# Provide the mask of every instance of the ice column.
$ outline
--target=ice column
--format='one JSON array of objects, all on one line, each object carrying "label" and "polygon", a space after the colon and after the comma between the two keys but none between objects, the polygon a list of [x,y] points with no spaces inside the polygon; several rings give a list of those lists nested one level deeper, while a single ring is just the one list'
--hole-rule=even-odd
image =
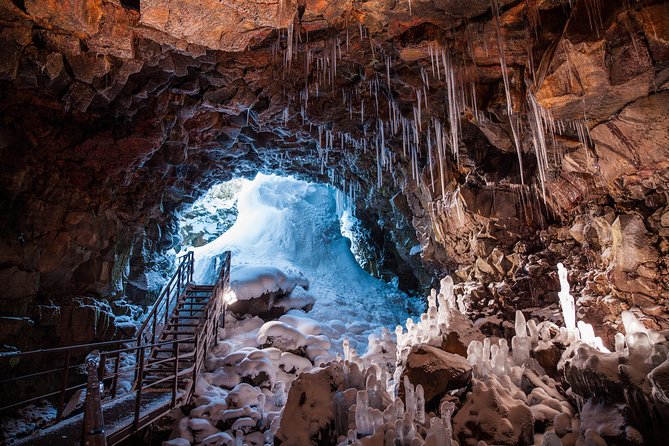
[{"label": "ice column", "polygon": [[558,272],[561,289],[558,294],[565,324],[568,332],[574,333],[576,328],[575,303],[573,296],[570,295],[569,284],[567,278],[567,271],[562,263],[558,263]]}]

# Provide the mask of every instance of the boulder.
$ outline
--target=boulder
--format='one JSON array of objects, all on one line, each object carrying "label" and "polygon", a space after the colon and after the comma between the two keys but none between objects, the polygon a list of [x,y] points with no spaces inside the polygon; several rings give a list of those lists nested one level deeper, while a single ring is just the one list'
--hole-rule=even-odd
[{"label": "boulder", "polygon": [[414,386],[419,384],[423,386],[426,404],[438,402],[446,392],[460,389],[468,385],[472,376],[472,368],[464,357],[456,354],[446,352],[435,347],[427,345],[414,345],[409,353],[402,375],[400,387],[400,395],[404,396],[404,377],[406,376]]}]

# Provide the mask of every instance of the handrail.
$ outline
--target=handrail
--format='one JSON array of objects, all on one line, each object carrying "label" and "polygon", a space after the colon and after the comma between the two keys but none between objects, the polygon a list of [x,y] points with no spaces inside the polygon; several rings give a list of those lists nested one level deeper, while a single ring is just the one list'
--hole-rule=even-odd
[{"label": "handrail", "polygon": [[136,337],[138,345],[153,343],[159,338],[163,328],[168,324],[170,315],[172,310],[177,304],[177,299],[181,296],[187,285],[193,281],[194,265],[194,252],[190,251],[180,258],[180,262],[175,273],[164,288],[143,322],[139,329]]},{"label": "handrail", "polygon": [[[224,313],[226,308],[224,295],[230,284],[231,256],[231,251],[225,251],[223,260],[217,281],[214,286],[211,297],[204,311],[203,320],[203,325],[200,329],[197,336],[205,338],[198,342],[196,341],[195,353],[196,357],[195,361],[194,378],[202,370],[207,354],[209,348],[217,336],[220,322],[220,315]],[[189,394],[189,400],[192,396],[196,385],[192,385]]]},{"label": "handrail", "polygon": [[[158,316],[163,316],[163,312],[168,316],[171,309],[188,284],[192,282],[194,270],[194,252],[189,252],[179,259],[179,265],[176,271],[149,312],[136,336],[132,338],[82,344],[45,349],[0,353],[0,361],[7,366],[0,366],[0,385],[6,388],[11,385],[28,387],[33,385],[32,380],[44,383],[42,390],[34,390],[20,401],[10,399],[6,399],[0,403],[0,413],[42,399],[56,397],[57,421],[61,420],[66,406],[66,394],[85,386],[84,384],[69,386],[74,370],[80,367],[85,354],[97,349],[102,352],[115,351],[124,346],[128,349],[133,350],[132,344],[142,345],[157,344],[159,330],[163,329],[156,322]],[[20,363],[29,360],[33,361],[37,359],[50,367],[46,370],[39,370],[26,374],[16,374],[21,370]]]},{"label": "handrail", "polygon": [[[66,413],[67,400],[73,392],[93,386],[90,380],[80,384],[69,385],[71,371],[80,367],[81,350],[97,350],[97,385],[104,384],[104,392],[95,399],[98,410],[122,398],[133,398],[135,406],[132,423],[115,432],[109,444],[123,439],[154,421],[168,411],[190,400],[194,394],[196,377],[203,369],[209,349],[216,339],[226,306],[224,296],[230,285],[231,252],[226,252],[217,278],[194,335],[188,338],[161,340],[163,316],[165,327],[169,324],[174,312],[188,285],[192,283],[194,270],[194,256],[192,251],[181,257],[177,270],[148,314],[135,338],[101,342],[25,352],[13,352],[0,355],[0,360],[14,361],[34,355],[58,354],[58,359],[65,357],[63,367],[56,367],[51,363],[48,370],[0,380],[0,385],[22,385],[13,381],[23,380],[28,383],[39,375],[41,381],[51,382],[39,395],[0,407],[0,412],[38,400],[50,398],[56,402],[57,422],[71,414]],[[172,394],[169,403],[154,408],[147,414],[142,405],[143,394],[154,389]],[[152,351],[164,345],[172,345],[173,356],[158,359],[152,358]],[[153,366],[167,367],[168,373],[161,374],[157,380],[146,381],[145,376]],[[133,387],[126,393],[121,392],[120,382],[134,381]],[[192,377],[185,389],[179,387],[180,378]],[[136,359],[134,364],[126,362],[133,355]],[[87,361],[89,373],[92,365]],[[192,350],[186,349],[185,345],[192,346]]]},{"label": "handrail", "polygon": [[58,347],[49,349],[42,349],[27,351],[13,351],[0,353],[0,360],[7,358],[11,358],[31,355],[49,353],[47,354],[79,350],[84,350],[91,351],[105,346],[134,341],[134,338],[130,339],[122,339],[110,341],[97,342],[84,344],[77,344],[69,346]]}]

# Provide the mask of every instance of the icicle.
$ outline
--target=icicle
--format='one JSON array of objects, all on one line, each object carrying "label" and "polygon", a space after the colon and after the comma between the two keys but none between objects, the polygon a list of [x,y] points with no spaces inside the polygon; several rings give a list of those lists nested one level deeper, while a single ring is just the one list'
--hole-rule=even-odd
[{"label": "icicle", "polygon": [[445,78],[447,90],[448,106],[448,113],[451,138],[451,151],[458,165],[459,165],[459,149],[460,119],[461,111],[460,100],[456,83],[455,72],[452,64],[450,54],[442,49],[442,59],[444,67]]},{"label": "icicle", "polygon": [[421,108],[422,90],[418,89],[416,90],[417,106],[417,113],[415,118],[417,122],[419,131],[422,131],[421,125],[422,121],[421,112]]},{"label": "icicle", "polygon": [[286,54],[287,70],[290,71],[293,57],[293,44],[294,24],[294,20],[291,20],[288,26],[287,33],[287,49]]},{"label": "icicle", "polygon": [[386,71],[387,81],[388,93],[390,97],[391,91],[391,86],[390,71],[391,59],[388,55],[386,58]]},{"label": "icicle", "polygon": [[380,189],[382,186],[382,172],[380,160],[380,159],[378,135],[377,133],[375,140],[376,155],[377,177],[377,187]]},{"label": "icicle", "polygon": [[532,133],[532,139],[539,173],[539,177],[544,203],[546,203],[546,192],[545,185],[547,180],[546,176],[549,168],[547,151],[546,138],[544,130],[546,118],[550,119],[547,114],[548,112],[542,109],[531,92],[527,94],[530,112],[528,118]]},{"label": "icicle", "polygon": [[433,165],[432,148],[431,141],[429,128],[428,127],[427,137],[428,159],[428,161],[430,172],[431,188],[433,193],[435,192],[434,177],[434,170],[433,172],[434,167]]},{"label": "icicle", "polygon": [[434,51],[434,47],[432,43],[431,42],[428,46],[428,52],[430,57],[431,63],[432,76],[434,77],[435,75],[435,64]]},{"label": "icicle", "polygon": [[364,124],[364,99],[361,99],[360,112],[361,125],[362,124]]},{"label": "icicle", "polygon": [[493,20],[501,68],[507,105],[507,112],[517,154],[519,163],[520,170],[521,184],[525,185],[524,178],[522,158],[522,147],[520,143],[520,138],[517,119],[513,111],[513,107],[508,76],[504,45],[499,19],[500,16],[498,0],[491,0]]}]

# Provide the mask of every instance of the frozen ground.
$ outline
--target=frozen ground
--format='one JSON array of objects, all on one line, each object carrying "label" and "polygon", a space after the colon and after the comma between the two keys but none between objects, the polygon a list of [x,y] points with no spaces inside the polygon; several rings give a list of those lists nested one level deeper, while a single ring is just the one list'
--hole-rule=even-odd
[{"label": "frozen ground", "polygon": [[253,181],[243,180],[237,204],[239,214],[235,224],[225,233],[207,245],[194,249],[196,260],[196,282],[201,283],[214,283],[215,268],[213,260],[227,250],[232,250],[233,265],[264,265],[273,266],[289,273],[300,271],[310,282],[309,294],[315,297],[316,302],[309,316],[322,324],[323,332],[329,336],[339,352],[344,331],[350,339],[352,346],[363,352],[369,335],[383,326],[393,328],[407,319],[410,299],[394,287],[371,276],[359,266],[351,252],[349,239],[342,235],[340,216],[350,215],[345,206],[337,206],[335,190],[327,186],[309,183],[289,177],[259,174]]}]

